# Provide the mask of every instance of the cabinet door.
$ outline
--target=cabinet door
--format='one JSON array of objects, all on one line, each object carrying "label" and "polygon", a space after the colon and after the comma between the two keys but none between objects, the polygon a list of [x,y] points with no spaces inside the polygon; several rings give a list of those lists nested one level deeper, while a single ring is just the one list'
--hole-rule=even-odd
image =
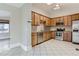
[{"label": "cabinet door", "polygon": [[51,26],[56,26],[56,20],[54,18],[50,20]]},{"label": "cabinet door", "polygon": [[67,32],[68,38],[68,40],[66,41],[71,42],[72,41],[71,38],[72,40],[71,36],[72,36],[71,32]]},{"label": "cabinet door", "polygon": [[42,15],[40,15],[40,20],[44,21],[44,16]]},{"label": "cabinet door", "polygon": [[64,32],[63,36],[63,40],[66,41],[71,42],[71,32]]},{"label": "cabinet door", "polygon": [[68,22],[68,26],[71,26],[72,25],[71,16],[66,16],[68,17],[67,24]]},{"label": "cabinet door", "polygon": [[51,32],[48,32],[48,40],[51,39]]},{"label": "cabinet door", "polygon": [[67,26],[67,20],[68,20],[66,15],[65,17],[64,15],[64,25]]},{"label": "cabinet door", "polygon": [[79,14],[75,14],[75,20],[78,20],[79,18]]},{"label": "cabinet door", "polygon": [[36,13],[32,12],[32,26],[36,25],[35,24],[35,14]]},{"label": "cabinet door", "polygon": [[78,20],[79,18],[79,14],[75,14],[73,15],[72,16],[72,22],[74,20]]},{"label": "cabinet door", "polygon": [[51,25],[50,22],[50,18],[46,17],[45,18],[44,20],[46,21],[45,26],[50,26]]},{"label": "cabinet door", "polygon": [[40,15],[36,13],[35,14],[35,25],[39,25],[40,23]]},{"label": "cabinet door", "polygon": [[32,33],[32,46],[35,46],[37,43],[37,33]]},{"label": "cabinet door", "polygon": [[63,35],[63,41],[67,41],[68,40],[67,37],[67,32],[64,32]]},{"label": "cabinet door", "polygon": [[60,22],[60,17],[56,17],[58,18],[54,18],[56,19],[56,23]]},{"label": "cabinet door", "polygon": [[44,32],[43,35],[43,41],[46,41],[47,39],[47,32]]},{"label": "cabinet door", "polygon": [[54,39],[55,39],[55,32],[51,32],[51,38]]}]

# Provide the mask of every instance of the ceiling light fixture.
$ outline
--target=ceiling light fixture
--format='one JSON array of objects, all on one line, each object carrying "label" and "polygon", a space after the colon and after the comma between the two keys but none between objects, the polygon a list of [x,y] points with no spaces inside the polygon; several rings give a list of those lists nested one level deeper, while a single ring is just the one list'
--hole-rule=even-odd
[{"label": "ceiling light fixture", "polygon": [[53,9],[55,10],[60,9],[60,5],[58,4],[57,3]]},{"label": "ceiling light fixture", "polygon": [[54,10],[57,10],[61,8],[61,5],[56,3],[47,3],[47,5],[51,5],[52,4]]},{"label": "ceiling light fixture", "polygon": [[47,5],[51,5],[53,3],[47,3]]}]

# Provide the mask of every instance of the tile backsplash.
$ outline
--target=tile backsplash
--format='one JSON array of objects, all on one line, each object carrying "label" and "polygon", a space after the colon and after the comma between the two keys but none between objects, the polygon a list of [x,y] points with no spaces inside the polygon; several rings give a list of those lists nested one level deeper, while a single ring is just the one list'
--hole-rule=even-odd
[{"label": "tile backsplash", "polygon": [[[60,26],[56,27],[46,27],[45,25],[44,30],[45,31],[56,31],[57,28],[65,28],[65,31],[72,31],[72,27],[70,26],[66,27],[68,26],[58,27]],[[32,26],[32,32],[37,32],[37,26]]]}]

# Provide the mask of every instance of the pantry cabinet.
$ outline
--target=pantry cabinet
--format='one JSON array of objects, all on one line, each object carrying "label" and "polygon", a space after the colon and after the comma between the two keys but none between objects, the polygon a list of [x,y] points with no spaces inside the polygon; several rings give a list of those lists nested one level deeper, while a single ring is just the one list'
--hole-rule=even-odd
[{"label": "pantry cabinet", "polygon": [[71,38],[71,32],[64,32],[63,35],[63,40],[66,41],[71,42],[72,41]]}]

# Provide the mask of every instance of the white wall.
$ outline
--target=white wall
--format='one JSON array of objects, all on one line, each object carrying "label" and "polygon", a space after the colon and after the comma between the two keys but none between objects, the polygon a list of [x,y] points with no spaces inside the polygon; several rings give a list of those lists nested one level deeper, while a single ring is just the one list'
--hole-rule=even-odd
[{"label": "white wall", "polygon": [[11,37],[10,41],[11,47],[13,47],[17,45],[19,45],[21,38],[21,25],[20,27],[21,23],[20,25],[21,21],[21,20],[20,16],[21,18],[20,13],[20,9],[19,9],[15,7],[10,6],[5,4],[0,4],[0,10],[4,10],[10,12],[11,14],[11,16],[7,18],[5,17],[1,17],[4,19],[9,19],[10,21],[10,39]]},{"label": "white wall", "polygon": [[29,3],[25,4],[21,7],[21,11],[22,15],[21,13],[22,19],[21,23],[22,21],[22,34],[21,47],[26,50],[30,50],[32,46],[31,45],[31,23],[26,22],[29,20],[31,20],[31,14],[32,8],[32,4],[27,4]]}]

